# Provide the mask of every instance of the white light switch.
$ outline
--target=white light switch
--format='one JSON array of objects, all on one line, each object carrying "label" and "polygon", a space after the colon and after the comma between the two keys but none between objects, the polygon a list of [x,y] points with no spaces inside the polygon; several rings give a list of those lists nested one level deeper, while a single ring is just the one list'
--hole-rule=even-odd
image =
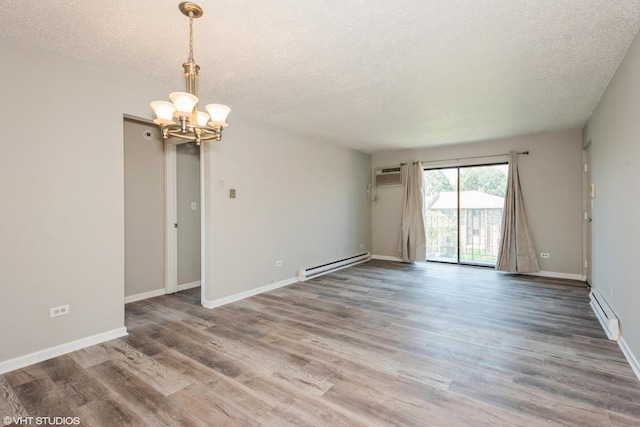
[{"label": "white light switch", "polygon": [[197,202],[191,202],[191,210],[193,211],[197,210]]}]

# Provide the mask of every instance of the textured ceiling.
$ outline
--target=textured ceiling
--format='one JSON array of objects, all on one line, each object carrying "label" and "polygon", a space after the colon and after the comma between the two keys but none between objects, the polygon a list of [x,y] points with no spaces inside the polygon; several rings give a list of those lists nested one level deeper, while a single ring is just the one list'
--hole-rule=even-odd
[{"label": "textured ceiling", "polygon": [[[505,137],[584,126],[640,25],[640,0],[384,0],[327,0],[314,2],[295,0],[250,1],[246,0],[199,0],[205,16],[195,21],[195,60],[201,67],[199,96],[203,101],[225,103],[233,107],[229,120],[232,127],[234,110],[297,132],[370,152],[387,149],[418,147]],[[5,5],[0,15],[0,36],[25,42],[59,54],[183,90],[182,64],[188,56],[188,20],[177,9],[178,0],[112,0],[97,2],[74,0],[19,1]]]}]

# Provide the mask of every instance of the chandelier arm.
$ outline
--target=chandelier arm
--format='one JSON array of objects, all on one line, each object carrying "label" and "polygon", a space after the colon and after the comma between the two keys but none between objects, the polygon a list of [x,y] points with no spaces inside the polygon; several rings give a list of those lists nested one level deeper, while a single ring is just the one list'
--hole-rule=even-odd
[{"label": "chandelier arm", "polygon": [[[195,135],[193,134],[188,134],[176,133],[169,131],[168,133],[168,137],[173,137],[191,141],[193,141],[197,139]],[[200,139],[205,139],[201,137]],[[212,138],[208,138],[206,139],[211,139]]]},{"label": "chandelier arm", "polygon": [[210,126],[203,126],[192,124],[187,124],[185,132],[180,124],[175,124],[172,125],[163,125],[161,128],[163,136],[166,134],[165,138],[172,136],[184,139],[190,139],[192,140],[199,135],[201,140],[206,140],[215,139],[220,140],[223,127],[218,125],[214,127]]},{"label": "chandelier arm", "polygon": [[[194,134],[186,134],[176,133],[169,131],[166,139],[170,137],[174,137],[186,140],[193,141],[198,139]],[[221,141],[221,134],[217,133],[215,134],[200,134],[199,139],[202,140],[216,140]]]},{"label": "chandelier arm", "polygon": [[[185,128],[189,131],[196,129],[206,132],[219,132],[224,127],[219,125],[211,126],[208,125],[204,126],[191,123],[187,123]],[[182,131],[182,126],[178,123],[171,124],[167,124],[161,125],[161,128],[165,128],[170,129],[173,131]]]}]

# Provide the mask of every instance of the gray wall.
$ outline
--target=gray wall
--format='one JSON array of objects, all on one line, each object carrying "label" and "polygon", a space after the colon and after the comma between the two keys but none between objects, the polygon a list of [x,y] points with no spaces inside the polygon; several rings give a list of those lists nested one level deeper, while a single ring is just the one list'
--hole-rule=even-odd
[{"label": "gray wall", "polygon": [[[371,250],[371,207],[366,194],[367,185],[370,181],[371,156],[363,153],[287,132],[233,114],[233,123],[225,132],[223,143],[205,146],[204,158],[206,190],[212,203],[205,207],[205,220],[212,244],[205,267],[213,279],[213,286],[207,286],[205,300],[214,301],[250,289],[296,277],[299,268],[313,266],[344,257]],[[237,189],[237,199],[229,199],[230,188]],[[272,267],[272,262],[283,260],[282,267]]]},{"label": "gray wall", "polygon": [[[529,156],[518,156],[518,162],[521,182],[529,223],[537,251],[550,253],[550,259],[539,259],[541,270],[563,277],[581,278],[583,273],[582,252],[582,167],[581,132],[574,130],[507,139],[416,150],[406,150],[378,153],[373,156],[373,166],[396,166],[400,163],[416,160],[429,161],[426,166],[449,166],[507,161],[509,158],[485,158],[456,161],[436,162],[440,160],[507,153],[512,150],[521,151],[530,150]],[[373,205],[373,255],[395,257],[400,230],[403,200],[403,187],[381,187],[376,189],[378,200]]]},{"label": "gray wall", "polygon": [[[124,170],[125,220],[125,296],[130,296],[165,288],[165,201],[164,142],[156,126],[126,119],[124,119]],[[153,140],[145,139],[142,134],[147,131],[153,132]]]},{"label": "gray wall", "polygon": [[636,356],[640,355],[640,287],[637,273],[633,267],[638,261],[640,234],[638,215],[640,211],[639,184],[640,156],[640,40],[637,35],[584,130],[584,144],[591,143],[592,182],[597,186],[592,215],[592,285],[602,293],[620,320],[623,339]]},{"label": "gray wall", "polygon": [[[200,185],[200,147],[187,144],[181,144],[176,147],[176,162],[177,218],[179,226],[177,233],[177,285],[188,284],[200,281],[201,269],[201,218]],[[196,210],[191,209],[191,202],[196,202]]]},{"label": "gray wall", "polygon": [[[37,351],[100,334],[117,333],[124,329],[124,183],[123,112],[144,115],[149,106],[142,105],[142,99],[153,99],[161,96],[160,91],[135,79],[115,75],[102,69],[66,59],[8,40],[0,39],[0,64],[24,64],[18,73],[10,67],[0,67],[0,90],[9,102],[0,103],[0,115],[9,126],[3,128],[3,152],[0,158],[0,273],[0,324],[4,325],[1,333],[0,362]],[[49,307],[70,304],[70,315],[49,318]],[[37,111],[36,118],[24,111]]]},{"label": "gray wall", "polygon": [[[20,325],[1,329],[0,362],[82,339],[123,329],[125,285],[124,172],[123,114],[150,119],[149,100],[166,98],[177,87],[161,87],[138,78],[117,75],[85,63],[69,60],[10,40],[0,39],[0,62],[4,64],[27,64],[17,73],[10,67],[0,67],[0,90],[12,103],[0,103],[0,115],[8,125],[3,130],[3,154],[0,159],[0,199],[3,207],[0,215],[0,325]],[[298,267],[315,265],[360,251],[360,243],[371,250],[371,208],[366,199],[366,186],[370,180],[371,156],[293,134],[247,118],[233,111],[223,141],[207,148],[205,190],[211,202],[205,207],[206,231],[211,239],[205,266],[212,278],[208,299],[214,300],[295,276]],[[49,319],[49,308],[70,303],[70,315]],[[228,199],[229,187],[238,188],[238,199]],[[284,266],[271,269],[269,261],[282,259]],[[37,120],[22,112],[37,109]],[[175,85],[183,84],[178,72]]]}]

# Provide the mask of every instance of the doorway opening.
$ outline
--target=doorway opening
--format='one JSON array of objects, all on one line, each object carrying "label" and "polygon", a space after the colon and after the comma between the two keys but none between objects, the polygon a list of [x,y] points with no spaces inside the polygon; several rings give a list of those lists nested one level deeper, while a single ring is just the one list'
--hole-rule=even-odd
[{"label": "doorway opening", "polygon": [[506,193],[508,166],[507,162],[486,165],[425,169],[423,174],[425,193],[427,248],[427,261],[431,261],[484,266],[495,266],[499,247],[504,199]]},{"label": "doorway opening", "polygon": [[[186,144],[176,145],[165,141],[155,125],[147,120],[125,115],[123,120],[124,134],[125,228],[125,303],[199,287],[200,303],[205,302],[206,270],[202,268],[207,236],[204,224],[206,194],[202,189],[207,168],[201,158],[207,152],[200,147]],[[195,295],[197,288],[190,292]]]},{"label": "doorway opening", "polygon": [[176,147],[176,155],[177,225],[177,290],[180,291],[201,286],[201,211],[200,188],[200,146],[193,144],[181,144]]},{"label": "doorway opening", "polygon": [[202,286],[202,231],[201,150],[199,145],[185,143],[177,145],[165,143],[166,161],[166,203],[167,232],[166,293],[169,294]]}]

